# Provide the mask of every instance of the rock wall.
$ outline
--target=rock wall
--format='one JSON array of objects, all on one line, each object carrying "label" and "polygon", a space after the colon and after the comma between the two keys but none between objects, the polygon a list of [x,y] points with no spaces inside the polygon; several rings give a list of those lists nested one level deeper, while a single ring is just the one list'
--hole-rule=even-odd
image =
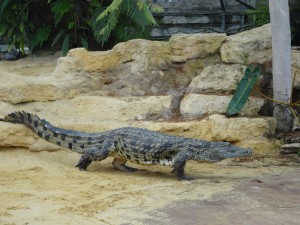
[{"label": "rock wall", "polygon": [[[254,148],[258,154],[269,153],[278,146],[278,142],[273,138],[277,122],[273,118],[259,116],[258,112],[264,104],[264,99],[252,95],[240,117],[228,118],[222,115],[247,65],[251,63],[256,63],[269,65],[271,61],[271,33],[269,24],[259,28],[228,37],[224,34],[194,34],[190,35],[182,34],[175,35],[167,42],[140,40],[133,40],[118,44],[110,51],[89,52],[82,48],[70,50],[68,56],[59,58],[53,71],[40,72],[42,66],[36,66],[40,73],[20,73],[7,69],[0,75],[0,113],[1,117],[13,111],[24,110],[35,113],[59,127],[84,131],[101,131],[126,126],[135,126],[182,136],[206,139],[216,141],[229,141],[240,146],[245,146]],[[55,150],[60,148],[40,139],[22,125],[0,122],[0,146],[20,146],[35,150]],[[12,62],[1,62],[2,66],[15,67],[16,63]],[[294,68],[300,68],[298,61],[294,59],[293,64]],[[18,63],[28,63],[29,58],[18,61]]]}]

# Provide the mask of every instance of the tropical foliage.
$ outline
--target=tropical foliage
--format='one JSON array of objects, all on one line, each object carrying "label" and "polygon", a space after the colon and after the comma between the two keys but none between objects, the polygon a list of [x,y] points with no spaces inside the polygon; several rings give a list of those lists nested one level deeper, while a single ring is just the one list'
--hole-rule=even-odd
[{"label": "tropical foliage", "polygon": [[147,29],[156,23],[151,13],[145,0],[77,0],[50,0],[46,1],[40,0],[0,0],[0,36],[6,43],[19,49],[24,52],[24,47],[27,46],[31,49],[38,48],[46,45],[54,47],[60,45],[65,56],[69,48],[82,46],[88,48],[98,46],[97,43],[105,46],[109,43],[115,43],[128,40],[134,38],[143,38],[147,37]]},{"label": "tropical foliage", "polygon": [[39,45],[41,46],[49,37],[51,30],[50,26],[41,26],[43,25],[35,22],[35,15],[34,11],[37,7],[41,7],[41,11],[46,6],[40,3],[44,2],[41,0],[28,0],[30,1],[18,0],[14,1],[8,0],[4,0],[0,2],[0,37],[4,37],[4,39],[10,46],[10,48],[14,46],[19,49],[24,50],[25,43],[26,44],[33,48]]},{"label": "tropical foliage", "polygon": [[101,9],[94,11],[92,19],[92,25],[95,36],[98,41],[102,43],[106,42],[112,34],[113,34],[117,41],[121,41],[128,40],[134,38],[142,38],[147,36],[147,27],[149,26],[156,25],[155,19],[153,17],[145,1],[143,0],[114,0],[109,6],[102,11]]},{"label": "tropical foliage", "polygon": [[[88,49],[88,34],[90,33],[89,18],[89,11],[96,1],[91,1],[90,4],[86,5],[86,1],[66,0],[47,0],[51,5],[51,11],[54,16],[54,27],[58,27],[57,33],[53,39],[51,46],[53,46],[58,43],[62,45],[62,49],[63,55],[66,55],[70,47],[77,47],[82,46]],[[99,7],[101,6],[99,3]]]}]

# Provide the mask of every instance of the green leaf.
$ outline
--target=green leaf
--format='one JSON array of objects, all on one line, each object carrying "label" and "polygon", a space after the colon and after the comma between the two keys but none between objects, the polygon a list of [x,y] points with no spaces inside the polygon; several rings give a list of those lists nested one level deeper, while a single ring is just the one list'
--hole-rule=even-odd
[{"label": "green leaf", "polygon": [[70,30],[75,26],[75,22],[72,21],[68,23],[68,29]]},{"label": "green leaf", "polygon": [[29,47],[32,49],[39,45],[41,47],[44,42],[48,40],[49,37],[51,32],[51,28],[48,26],[46,27],[36,29],[38,30],[33,34],[29,35]]},{"label": "green leaf", "polygon": [[20,40],[19,47],[22,53],[25,54],[25,48],[24,50],[25,46],[24,40]]},{"label": "green leaf", "polygon": [[0,22],[0,36],[4,35],[8,29],[8,25],[7,27],[6,24],[1,24]]},{"label": "green leaf", "polygon": [[86,39],[82,37],[81,38],[81,43],[84,48],[88,50],[88,43]]},{"label": "green leaf", "polygon": [[256,82],[259,77],[260,73],[260,68],[257,66],[253,71],[253,67],[251,65],[247,67],[243,77],[239,83],[235,92],[227,108],[226,113],[227,116],[232,116],[238,114],[242,109],[246,103]]},{"label": "green leaf", "polygon": [[57,25],[62,19],[65,14],[71,11],[74,7],[73,2],[68,0],[61,0],[54,2],[52,5],[52,12],[54,13],[55,17],[55,25]]},{"label": "green leaf", "polygon": [[63,56],[66,56],[68,52],[69,48],[70,35],[68,34],[67,34],[64,39],[62,47],[62,52]]},{"label": "green leaf", "polygon": [[122,6],[122,8],[129,17],[130,18],[137,24],[140,26],[140,29],[146,29],[147,26],[156,25],[156,22],[148,6],[144,0],[138,0],[134,1],[128,0],[124,0]]},{"label": "green leaf", "polygon": [[24,24],[22,22],[19,26],[19,30],[22,32],[20,33],[24,33],[25,27],[24,29]]},{"label": "green leaf", "polygon": [[62,30],[57,34],[53,40],[53,41],[51,45],[53,47],[57,42],[58,41],[60,40],[62,36],[62,35],[67,31],[64,29]]},{"label": "green leaf", "polygon": [[114,0],[105,10],[99,9],[94,10],[92,14],[91,25],[94,32],[94,35],[97,41],[103,44],[105,42],[112,36],[116,37],[116,40],[122,41],[134,38],[145,37],[146,32],[148,27],[157,24],[145,0]]}]

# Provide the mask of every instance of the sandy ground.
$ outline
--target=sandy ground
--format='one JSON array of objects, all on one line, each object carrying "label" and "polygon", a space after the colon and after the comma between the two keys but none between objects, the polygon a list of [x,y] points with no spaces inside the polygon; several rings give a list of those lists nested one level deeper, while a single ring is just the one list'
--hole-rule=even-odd
[{"label": "sandy ground", "polygon": [[[228,160],[215,164],[188,162],[186,170],[188,175],[192,175],[197,180],[183,182],[176,180],[169,167],[158,166],[144,167],[133,165],[138,168],[148,170],[131,173],[127,173],[113,169],[111,165],[112,157],[102,162],[93,162],[88,171],[80,171],[74,167],[81,155],[67,151],[45,152],[31,152],[25,149],[0,149],[0,225],[17,224],[111,224],[235,224],[233,218],[226,218],[227,212],[223,213],[224,221],[220,223],[214,223],[210,218],[213,213],[219,212],[222,204],[218,204],[217,208],[205,202],[213,202],[221,196],[235,195],[242,200],[245,195],[245,191],[236,192],[240,186],[244,185],[243,190],[252,190],[247,182],[262,184],[265,178],[272,176],[281,176],[293,174],[299,177],[298,183],[296,182],[298,193],[290,193],[291,199],[299,198],[296,212],[300,212],[300,176],[300,167],[297,159],[281,158],[264,158],[247,161]],[[256,202],[243,201],[237,200],[236,204],[229,198],[229,203],[223,201],[223,210],[228,209],[228,205],[237,206],[242,204],[246,211],[258,206]],[[292,221],[299,222],[300,214],[291,216]],[[269,197],[275,199],[279,196],[275,193]],[[200,212],[210,207],[204,214]],[[263,214],[265,209],[257,212]]]}]

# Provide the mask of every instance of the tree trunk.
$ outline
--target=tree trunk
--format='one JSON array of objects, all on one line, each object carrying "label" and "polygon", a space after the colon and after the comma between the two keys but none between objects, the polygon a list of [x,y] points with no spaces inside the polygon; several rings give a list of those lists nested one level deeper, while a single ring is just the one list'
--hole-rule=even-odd
[{"label": "tree trunk", "polygon": [[[272,36],[273,78],[273,95],[274,99],[283,102],[290,103],[292,85],[291,72],[291,37],[289,15],[289,6],[287,0],[269,0],[270,17],[271,21]],[[292,130],[293,121],[293,117],[289,109],[289,107],[281,104],[275,104],[273,114],[277,121],[277,132],[286,132]]]}]

